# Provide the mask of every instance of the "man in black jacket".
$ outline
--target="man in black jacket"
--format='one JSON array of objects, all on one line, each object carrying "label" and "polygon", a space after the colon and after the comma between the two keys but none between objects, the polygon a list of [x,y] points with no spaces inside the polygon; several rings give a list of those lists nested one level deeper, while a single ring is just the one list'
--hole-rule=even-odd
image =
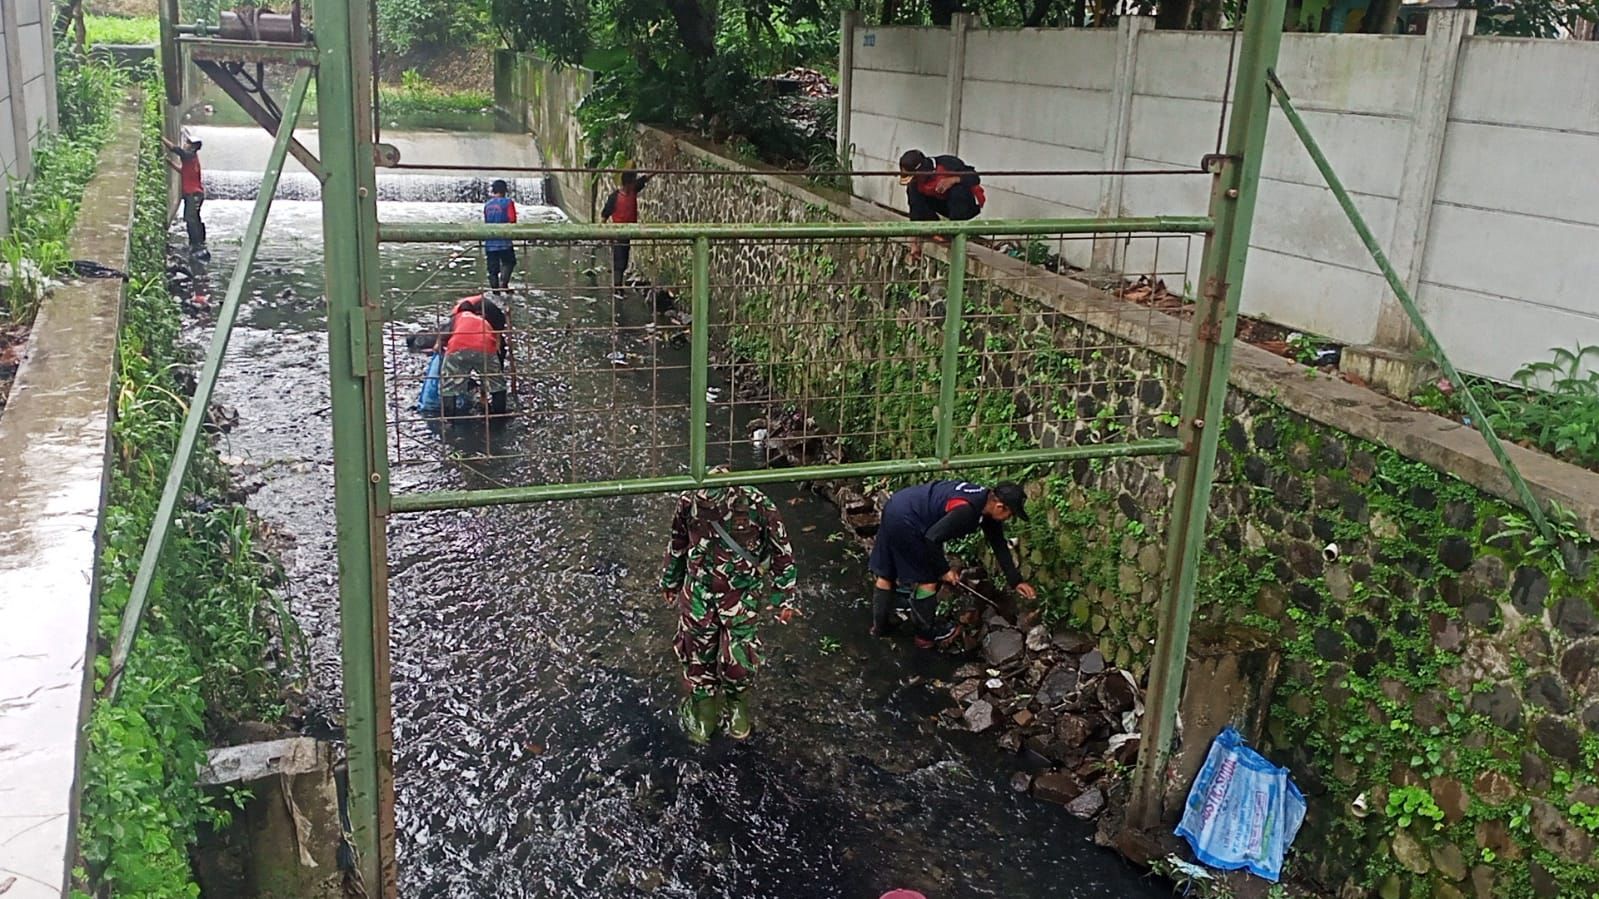
[{"label": "man in black jacket", "polygon": [[1007,583],[1028,601],[1037,597],[1033,588],[1023,580],[1006,542],[1003,523],[1015,515],[1027,521],[1024,492],[1018,484],[1004,481],[990,489],[973,483],[944,480],[897,490],[885,507],[869,561],[869,568],[875,576],[872,634],[883,637],[889,629],[898,584],[912,585],[911,608],[917,627],[917,644],[925,648],[945,642],[958,633],[958,625],[938,620],[936,595],[939,583],[959,583],[959,571],[949,566],[942,544],[982,529]]}]

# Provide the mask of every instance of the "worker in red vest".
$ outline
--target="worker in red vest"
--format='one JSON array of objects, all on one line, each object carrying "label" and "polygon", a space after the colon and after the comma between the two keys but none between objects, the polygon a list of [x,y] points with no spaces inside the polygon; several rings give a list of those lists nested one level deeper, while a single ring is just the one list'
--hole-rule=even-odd
[{"label": "worker in red vest", "polygon": [[480,390],[490,396],[489,413],[499,415],[506,411],[506,380],[502,370],[507,322],[504,311],[479,294],[461,299],[452,310],[449,327],[439,336],[436,346],[441,347],[444,354],[439,385],[445,415],[468,413]]},{"label": "worker in red vest", "polygon": [[[602,208],[602,221],[606,223],[631,224],[639,222],[638,207],[639,195],[652,176],[648,174],[642,174],[630,169],[621,174],[621,187],[609,195]],[[613,266],[613,292],[620,295],[630,258],[630,240],[622,239],[612,242]]]},{"label": "worker in red vest", "polygon": [[191,252],[202,261],[209,258],[209,252],[206,246],[206,228],[200,216],[200,210],[204,200],[203,180],[198,156],[202,143],[193,139],[186,128],[181,135],[181,145],[175,145],[163,137],[163,142],[170,152],[178,157],[179,163],[168,162],[180,173],[180,193],[183,203],[183,213]]},{"label": "worker in red vest", "polygon": [[[902,154],[899,161],[900,183],[907,188],[909,216],[912,221],[935,221],[944,218],[954,221],[965,221],[977,217],[987,199],[976,170],[958,157],[951,155],[927,156],[919,150],[911,149]],[[919,254],[921,241],[915,240],[912,255]],[[935,242],[948,243],[947,238],[935,237]]]}]

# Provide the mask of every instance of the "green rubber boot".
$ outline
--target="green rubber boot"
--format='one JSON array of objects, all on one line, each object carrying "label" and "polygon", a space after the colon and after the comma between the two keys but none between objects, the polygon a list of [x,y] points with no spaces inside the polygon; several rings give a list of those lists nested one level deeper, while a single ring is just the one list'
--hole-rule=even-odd
[{"label": "green rubber boot", "polygon": [[718,696],[706,696],[692,695],[685,699],[680,708],[680,715],[683,727],[690,741],[699,745],[707,744],[717,731],[722,713],[722,699]]},{"label": "green rubber boot", "polygon": [[727,696],[727,713],[728,717],[727,732],[730,737],[736,740],[744,740],[751,735],[753,728],[748,709],[747,702],[743,693]]}]

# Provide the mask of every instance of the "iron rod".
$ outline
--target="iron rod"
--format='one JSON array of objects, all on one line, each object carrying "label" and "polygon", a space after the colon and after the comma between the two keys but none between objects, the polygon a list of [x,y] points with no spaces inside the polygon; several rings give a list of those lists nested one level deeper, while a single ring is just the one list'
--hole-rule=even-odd
[{"label": "iron rod", "polygon": [[947,461],[952,455],[955,429],[954,412],[959,355],[961,344],[961,331],[967,263],[967,234],[958,234],[953,240],[949,258],[948,283],[946,298],[940,381],[940,395],[937,424],[936,453],[939,459]]},{"label": "iron rod", "polygon": [[1166,550],[1143,733],[1130,798],[1127,821],[1132,827],[1155,831],[1166,824],[1165,794],[1173,775],[1168,766],[1178,737],[1177,726],[1197,584],[1197,573],[1205,537],[1224,400],[1227,393],[1233,343],[1258,189],[1270,111],[1265,86],[1267,72],[1275,65],[1281,43],[1286,0],[1259,0],[1248,5],[1224,156],[1216,160],[1209,208],[1216,228],[1205,240],[1199,286],[1199,295],[1181,401],[1179,438],[1185,449],[1176,480]]},{"label": "iron rod", "polygon": [[1106,445],[1062,447],[956,456],[946,462],[935,457],[713,473],[697,479],[692,474],[597,482],[537,485],[464,491],[443,491],[393,495],[391,511],[402,513],[511,504],[677,492],[705,486],[751,485],[790,482],[812,479],[864,477],[1039,464],[1087,458],[1115,458],[1180,454],[1182,444],[1174,439],[1155,439]]},{"label": "iron rod", "polygon": [[730,223],[651,223],[618,225],[567,223],[545,224],[531,222],[511,224],[461,223],[393,223],[380,225],[380,241],[387,243],[423,243],[477,241],[492,238],[547,241],[686,240],[702,236],[712,239],[812,240],[834,238],[942,236],[996,236],[1132,233],[1207,233],[1216,223],[1209,217],[1160,217],[1085,218],[916,222],[905,220],[869,222]]},{"label": "iron rod", "polygon": [[[781,176],[812,178],[845,177],[897,177],[904,174],[898,170],[876,170],[854,171],[843,169],[832,170],[784,169],[715,169],[697,168],[661,169],[651,168],[642,170],[632,169],[585,167],[423,164],[402,162],[392,167],[399,169],[453,171],[486,171],[535,174],[589,174],[594,175],[619,174],[629,171],[643,171],[652,176],[713,176],[720,177]],[[981,177],[1084,177],[1161,175],[1206,175],[1203,168],[1180,168],[1176,169],[1061,169],[981,171]]]},{"label": "iron rod", "polygon": [[709,426],[707,409],[708,397],[710,308],[709,291],[709,240],[704,235],[694,239],[692,261],[690,414],[689,429],[690,469],[692,478],[703,479],[706,471],[706,446]]},{"label": "iron rod", "polygon": [[328,328],[328,356],[332,425],[335,517],[349,821],[361,893],[374,899],[396,898],[394,802],[387,568],[386,508],[388,483],[381,326],[382,322],[373,127],[370,101],[372,4],[345,0],[314,0],[314,18],[318,31],[318,106],[324,181],[322,193],[324,273]]},{"label": "iron rod", "polygon": [[263,173],[261,187],[241,243],[240,253],[220,307],[212,337],[177,444],[157,508],[111,654],[107,696],[114,696],[139,628],[161,554],[170,531],[177,502],[209,410],[209,404],[238,313],[248,275],[256,257],[272,201],[289,149],[290,138],[308,89],[310,70],[298,74],[284,112],[284,119]]},{"label": "iron rod", "polygon": [[1484,413],[1472,390],[1452,363],[1400,276],[1389,261],[1351,197],[1295,107],[1275,72],[1268,72],[1268,86],[1279,107],[1307,151],[1414,326],[1447,378],[1461,393],[1474,423],[1522,504],[1545,538],[1552,540],[1556,537],[1542,507],[1504,447],[1489,419]]}]

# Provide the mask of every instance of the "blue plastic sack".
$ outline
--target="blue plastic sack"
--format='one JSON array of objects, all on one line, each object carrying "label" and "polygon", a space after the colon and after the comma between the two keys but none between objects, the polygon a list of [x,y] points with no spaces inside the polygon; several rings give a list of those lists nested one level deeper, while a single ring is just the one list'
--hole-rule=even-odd
[{"label": "blue plastic sack", "polygon": [[440,352],[434,352],[429,359],[416,404],[417,410],[426,415],[438,415],[441,410],[441,403],[439,383],[444,354]]},{"label": "blue plastic sack", "polygon": [[1245,869],[1274,883],[1280,879],[1285,853],[1302,823],[1306,809],[1304,797],[1290,779],[1287,770],[1276,766],[1247,746],[1241,736],[1230,725],[1217,736],[1188,796],[1185,811],[1175,833],[1186,839],[1200,863],[1221,870]]}]

